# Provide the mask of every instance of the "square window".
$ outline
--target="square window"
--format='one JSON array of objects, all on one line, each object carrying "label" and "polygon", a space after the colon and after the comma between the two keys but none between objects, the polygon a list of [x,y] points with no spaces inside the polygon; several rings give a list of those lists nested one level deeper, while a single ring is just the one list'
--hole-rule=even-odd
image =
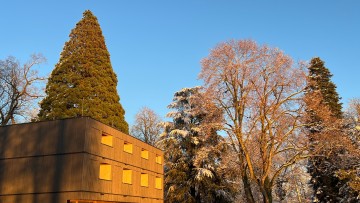
[{"label": "square window", "polygon": [[103,133],[102,132],[101,142],[102,144],[110,146],[113,146],[113,136]]},{"label": "square window", "polygon": [[143,149],[141,151],[141,157],[145,159],[148,159],[149,155],[149,152],[147,150]]},{"label": "square window", "polygon": [[128,184],[132,184],[132,170],[128,169],[123,169],[123,173],[122,182]]},{"label": "square window", "polygon": [[155,188],[158,189],[162,189],[162,179],[160,177],[156,177],[155,180]]},{"label": "square window", "polygon": [[99,165],[101,166],[100,167],[99,178],[105,180],[111,180],[111,166],[112,165],[103,163]]},{"label": "square window", "polygon": [[161,164],[162,164],[162,157],[160,155],[156,155],[156,163]]},{"label": "square window", "polygon": [[132,155],[133,151],[133,145],[131,143],[125,142],[124,143],[124,151],[128,153],[131,153]]},{"label": "square window", "polygon": [[141,186],[144,187],[148,187],[148,174],[144,173],[141,173]]}]

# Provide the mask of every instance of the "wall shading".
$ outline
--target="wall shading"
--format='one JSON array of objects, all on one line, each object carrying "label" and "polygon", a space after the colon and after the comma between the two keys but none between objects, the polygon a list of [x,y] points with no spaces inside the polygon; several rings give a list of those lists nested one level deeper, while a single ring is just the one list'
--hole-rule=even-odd
[{"label": "wall shading", "polygon": [[[0,127],[0,202],[50,203],[85,202],[142,202],[158,203],[163,202],[163,190],[158,188],[160,186],[156,179],[163,176],[163,165],[157,163],[158,157],[164,156],[162,151],[115,129],[90,118],[77,118],[15,125]],[[125,179],[131,184],[123,182],[123,170],[131,171],[130,179]],[[131,144],[131,153],[124,151],[126,144]],[[148,159],[144,158],[143,150],[148,151]],[[143,174],[147,174],[147,180],[148,186],[144,186],[146,181]]]}]

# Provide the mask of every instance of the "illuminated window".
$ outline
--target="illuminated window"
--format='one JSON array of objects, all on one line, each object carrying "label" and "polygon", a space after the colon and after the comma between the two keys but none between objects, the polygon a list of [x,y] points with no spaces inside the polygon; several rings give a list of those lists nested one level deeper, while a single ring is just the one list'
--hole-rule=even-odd
[{"label": "illuminated window", "polygon": [[132,184],[132,170],[128,169],[123,169],[123,173],[122,182],[128,184]]},{"label": "illuminated window", "polygon": [[143,149],[142,149],[141,153],[141,157],[145,159],[148,159],[149,153],[147,150]]},{"label": "illuminated window", "polygon": [[102,135],[101,142],[101,143],[109,146],[113,146],[113,136],[103,133]]},{"label": "illuminated window", "polygon": [[148,174],[144,173],[141,173],[141,186],[146,187],[148,187]]},{"label": "illuminated window", "polygon": [[100,167],[99,178],[105,180],[111,180],[111,165],[103,163],[99,165],[101,166]]},{"label": "illuminated window", "polygon": [[160,155],[156,155],[156,163],[161,164],[162,164],[162,157]]},{"label": "illuminated window", "polygon": [[124,143],[124,151],[128,153],[131,153],[132,155],[133,149],[133,145],[131,143],[125,142]]},{"label": "illuminated window", "polygon": [[158,189],[162,189],[162,179],[160,177],[156,177],[155,180],[155,188]]}]

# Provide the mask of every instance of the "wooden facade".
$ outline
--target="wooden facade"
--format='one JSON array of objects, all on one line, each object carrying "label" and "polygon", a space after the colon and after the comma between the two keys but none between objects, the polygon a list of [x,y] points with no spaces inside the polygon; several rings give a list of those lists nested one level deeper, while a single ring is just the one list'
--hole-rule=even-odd
[{"label": "wooden facade", "polygon": [[78,118],[31,123],[0,127],[0,202],[9,203],[15,202],[34,203],[38,202],[45,203],[85,203],[118,202],[163,203],[163,174],[162,151],[106,125],[87,117]]}]

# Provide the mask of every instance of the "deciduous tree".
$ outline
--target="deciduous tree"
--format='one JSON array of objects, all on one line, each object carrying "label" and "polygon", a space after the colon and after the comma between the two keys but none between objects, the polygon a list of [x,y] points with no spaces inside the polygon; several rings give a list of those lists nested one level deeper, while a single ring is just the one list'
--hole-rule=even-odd
[{"label": "deciduous tree", "polygon": [[83,17],[76,25],[69,35],[70,39],[65,44],[59,60],[51,74],[46,87],[46,96],[41,103],[41,109],[39,115],[39,120],[49,120],[82,116],[89,116],[100,121],[117,128],[123,132],[128,134],[128,125],[124,117],[125,112],[119,102],[120,98],[117,92],[117,77],[112,68],[110,58],[100,26],[97,19],[90,10],[83,12]]},{"label": "deciduous tree", "polygon": [[140,110],[135,116],[135,122],[131,129],[132,135],[140,139],[149,144],[154,145],[155,145],[162,131],[162,127],[160,126],[160,122],[162,122],[162,118],[151,109],[147,107],[144,107],[140,109]]},{"label": "deciduous tree", "polygon": [[294,65],[292,59],[277,48],[272,48],[264,45],[260,46],[250,40],[232,40],[220,44],[210,51],[210,55],[202,60],[202,69],[199,77],[204,80],[207,94],[212,97],[217,107],[223,111],[225,117],[223,130],[228,134],[234,152],[238,155],[236,160],[239,170],[247,203],[252,203],[260,201],[255,194],[259,192],[263,202],[272,202],[273,189],[281,173],[289,167],[307,157],[307,139],[301,131],[303,125],[301,120],[304,109],[302,98],[306,82],[306,75],[301,65]]},{"label": "deciduous tree", "polygon": [[352,99],[349,103],[349,108],[345,111],[344,118],[345,130],[346,138],[348,138],[348,141],[344,147],[346,152],[341,154],[336,164],[339,169],[336,173],[336,177],[338,177],[343,183],[339,189],[341,200],[341,202],[355,202],[359,201],[360,197],[360,99]]},{"label": "deciduous tree", "polygon": [[355,99],[351,99],[349,103],[349,107],[346,112],[345,118],[345,122],[347,126],[349,136],[352,141],[356,147],[360,149],[360,99],[358,98],[353,98]]},{"label": "deciduous tree", "polygon": [[34,67],[46,61],[46,59],[40,54],[34,54],[28,62],[22,65],[13,57],[9,57],[4,60],[0,60],[0,125],[15,124],[17,119],[20,117],[27,117],[27,112],[30,108],[34,108],[32,103],[41,96],[42,96],[39,90],[40,83],[42,83],[45,79],[44,77],[40,77]]}]

